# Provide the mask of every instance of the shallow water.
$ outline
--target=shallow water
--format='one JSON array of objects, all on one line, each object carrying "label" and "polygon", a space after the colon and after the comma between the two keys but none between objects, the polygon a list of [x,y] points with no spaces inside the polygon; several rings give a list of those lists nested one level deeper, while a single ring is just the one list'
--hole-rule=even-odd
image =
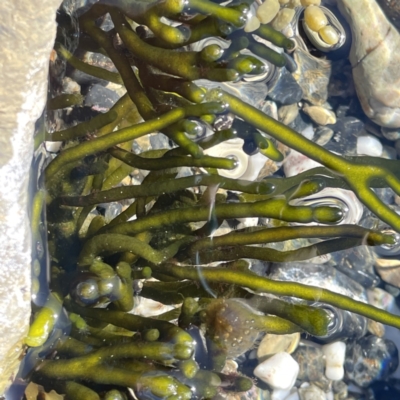
[{"label": "shallow water", "polygon": [[[69,67],[66,71],[61,56],[51,66],[52,97],[77,90],[84,95],[85,103],[46,114],[48,137],[109,109],[115,103],[118,122],[89,129],[90,133],[73,143],[83,150],[78,158],[63,144],[61,154],[70,154],[75,163],[52,161],[53,154],[40,150],[47,158],[47,228],[37,233],[45,249],[48,229],[48,259],[37,250],[35,256],[41,264],[35,305],[55,311],[63,301],[66,309],[47,332],[31,332],[30,337],[43,336],[45,346],[30,349],[20,377],[24,379],[36,360],[48,359],[31,380],[64,394],[69,389],[59,379],[82,381],[102,398],[111,399],[110,389],[118,388],[121,398],[166,398],[283,398],[306,398],[304,382],[310,382],[322,399],[339,393],[338,382],[327,379],[323,371],[326,358],[320,357],[318,379],[311,379],[298,353],[307,346],[317,348],[336,341],[347,343],[344,380],[354,392],[345,398],[384,398],[371,394],[397,367],[398,355],[389,342],[377,338],[384,350],[369,357],[383,368],[361,388],[355,386],[350,369],[350,352],[363,336],[383,336],[384,326],[367,322],[367,318],[341,309],[338,297],[326,306],[327,292],[315,288],[308,296],[286,286],[263,281],[257,287],[256,278],[299,283],[329,290],[363,302],[370,301],[378,286],[386,298],[373,304],[390,310],[399,294],[398,282],[381,280],[375,267],[398,259],[390,244],[388,254],[366,245],[386,238],[371,239],[369,229],[381,231],[390,228],[357,200],[339,170],[326,157],[306,148],[313,142],[336,154],[353,157],[381,147],[380,158],[397,159],[395,139],[364,115],[353,86],[351,67],[344,48],[325,54],[313,48],[306,36],[302,36],[307,53],[287,52],[300,66],[296,73],[268,62],[267,74],[244,74],[234,83],[211,83],[203,79],[193,79],[196,85],[210,89],[220,87],[228,93],[222,100],[230,104],[229,111],[213,103],[206,112],[199,112],[173,132],[162,126],[163,135],[152,130],[120,146],[136,156],[136,163],[162,157],[169,169],[152,165],[129,167],[118,161],[127,155],[101,146],[92,151],[86,143],[114,130],[141,123],[137,111],[123,114],[132,105],[120,85],[105,85]],[[265,332],[287,333],[297,331],[303,332],[294,356],[303,378],[296,381],[296,375],[281,383],[241,380],[242,375],[255,380],[254,371],[262,358],[255,353]],[[177,350],[160,350],[170,360],[160,360],[152,353],[138,358],[100,363],[97,376],[88,368],[76,374],[66,360],[90,354],[63,349],[68,335],[102,352],[114,342],[144,346],[153,342],[165,346],[179,344],[186,353],[182,356]],[[172,333],[164,322],[122,322],[104,316],[99,309],[119,310],[152,318],[159,313],[181,329]],[[170,108],[185,107],[189,103],[167,91],[146,90],[161,115]],[[288,117],[287,125],[311,141],[300,140],[302,152],[295,152],[295,139],[278,125],[268,126],[274,119],[282,121]],[[384,203],[397,210],[397,196],[380,182],[374,189]],[[131,60],[143,69],[143,65],[114,38],[114,45],[126,60]],[[172,379],[172,391],[157,392],[155,378]],[[109,69],[111,60],[91,55],[85,61]],[[71,20],[60,17],[60,28],[73,30],[77,27],[74,13]],[[43,271],[50,263],[52,302],[47,299],[48,289]],[[220,145],[207,148],[218,132],[230,134]],[[232,95],[259,109],[272,120],[238,104]],[[119,370],[133,371],[140,376],[130,381],[117,376]],[[182,358],[203,372],[192,375],[184,368]],[[321,117],[330,108],[335,120],[322,126]],[[360,137],[366,136],[378,141],[360,150]],[[318,160],[330,168],[307,176],[307,170],[320,166]],[[63,43],[72,51],[78,37],[74,35]],[[251,42],[240,54],[256,53],[256,44]],[[74,204],[66,204],[62,196],[93,196],[76,198]],[[200,42],[184,50],[201,51],[206,43]],[[206,156],[226,158],[219,162],[201,157],[200,144]],[[146,336],[149,329],[162,335],[154,341]],[[216,101],[218,93],[210,91],[203,100]],[[142,70],[140,81],[156,79]],[[112,29],[112,20],[103,21],[103,30]],[[232,60],[220,65],[242,68]],[[136,193],[120,195],[132,186]],[[395,392],[396,380],[387,385]],[[222,262],[225,269],[211,268]],[[286,318],[283,323],[270,315]],[[102,376],[105,365],[111,372]],[[258,45],[267,41],[257,36]],[[324,231],[330,225],[339,230]],[[315,106],[314,114],[305,106]],[[101,193],[115,186],[114,192]],[[155,281],[149,279],[149,267]],[[255,201],[264,206],[255,208]]]}]

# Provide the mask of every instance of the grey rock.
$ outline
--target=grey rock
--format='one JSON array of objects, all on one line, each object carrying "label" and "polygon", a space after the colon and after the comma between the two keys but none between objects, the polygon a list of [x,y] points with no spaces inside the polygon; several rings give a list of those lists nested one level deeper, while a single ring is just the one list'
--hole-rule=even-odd
[{"label": "grey rock", "polygon": [[94,108],[98,111],[105,112],[107,111],[119,100],[120,96],[115,92],[99,84],[94,84],[89,88],[84,101],[84,105]]},{"label": "grey rock", "polygon": [[320,388],[316,386],[311,384],[310,386],[306,387],[302,387],[298,389],[300,400],[324,400],[327,398],[325,392],[323,392]]},{"label": "grey rock", "polygon": [[290,73],[286,69],[282,69],[281,76],[276,84],[268,94],[268,98],[269,98],[279,104],[284,105],[288,105],[293,104],[298,102],[302,99],[303,95],[302,89]]},{"label": "grey rock", "polygon": [[334,134],[334,131],[330,128],[325,126],[321,126],[316,129],[315,134],[313,140],[318,144],[321,146],[324,146],[330,141]]},{"label": "grey rock", "polygon": [[310,345],[300,345],[291,356],[299,363],[299,373],[297,379],[302,382],[308,382],[319,381],[324,376],[324,372],[325,364],[324,358],[321,348]]},{"label": "grey rock", "polygon": [[331,74],[331,65],[330,61],[314,57],[304,50],[299,48],[294,51],[294,58],[298,66],[297,70],[293,75],[303,92],[303,99],[308,101],[314,105],[322,105],[327,101],[328,95],[328,87]]},{"label": "grey rock", "polygon": [[33,138],[34,124],[41,114],[46,100],[49,57],[54,42],[56,30],[55,15],[61,0],[42,0],[39,5],[29,0],[2,0],[0,4],[0,12],[2,16],[0,24],[0,44],[2,59],[0,74],[0,106],[1,112],[0,137],[0,235],[2,242],[0,249],[0,256],[2,263],[0,274],[0,392],[1,394],[10,383],[19,363],[18,359],[22,351],[23,341],[28,331],[30,314],[31,250],[28,210],[28,179],[33,150]]},{"label": "grey rock", "polygon": [[398,129],[393,129],[382,127],[381,130],[382,135],[387,139],[393,141],[399,140],[400,138],[400,130]]},{"label": "grey rock", "polygon": [[365,114],[376,123],[382,126],[394,128],[400,127],[400,76],[398,47],[400,47],[400,34],[387,18],[375,0],[338,0],[339,9],[351,27],[352,33],[352,44],[349,58],[352,66],[355,88]]}]

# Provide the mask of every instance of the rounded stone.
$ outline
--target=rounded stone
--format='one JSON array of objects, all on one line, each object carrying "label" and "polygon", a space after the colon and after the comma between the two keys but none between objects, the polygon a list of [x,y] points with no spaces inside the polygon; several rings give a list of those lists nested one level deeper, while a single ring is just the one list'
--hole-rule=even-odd
[{"label": "rounded stone", "polygon": [[362,387],[367,387],[373,382],[380,379],[385,379],[396,370],[399,362],[398,355],[398,351],[395,345],[392,341],[383,339],[372,335],[348,344],[344,366],[345,370],[345,378]]}]

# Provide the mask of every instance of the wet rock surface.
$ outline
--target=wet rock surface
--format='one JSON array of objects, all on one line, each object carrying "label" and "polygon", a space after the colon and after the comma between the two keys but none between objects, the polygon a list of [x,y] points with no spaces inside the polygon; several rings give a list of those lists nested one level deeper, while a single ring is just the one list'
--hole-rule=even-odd
[{"label": "wet rock surface", "polygon": [[2,241],[0,256],[2,263],[0,274],[0,395],[11,382],[17,366],[22,347],[22,342],[28,330],[30,311],[31,267],[30,234],[28,214],[28,177],[33,148],[33,134],[35,122],[41,114],[46,100],[48,61],[54,41],[56,28],[55,17],[57,8],[60,4],[60,0],[45,0],[39,4],[29,1],[19,1],[5,0],[0,3],[0,12],[2,16],[0,24],[0,46],[2,57],[2,64],[0,72],[0,107],[1,111],[0,134],[0,234]]}]

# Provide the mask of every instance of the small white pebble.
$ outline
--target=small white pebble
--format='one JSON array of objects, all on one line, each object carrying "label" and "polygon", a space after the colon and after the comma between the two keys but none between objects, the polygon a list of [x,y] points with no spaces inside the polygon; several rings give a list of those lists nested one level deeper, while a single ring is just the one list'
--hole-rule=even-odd
[{"label": "small white pebble", "polygon": [[343,379],[344,374],[344,370],[343,365],[344,365],[346,349],[346,343],[339,341],[325,345],[321,348],[325,357],[325,375],[328,379],[333,380],[339,380]]},{"label": "small white pebble", "polygon": [[57,153],[60,149],[62,145],[63,142],[62,141],[58,141],[52,142],[54,141],[46,141],[45,143],[45,147],[47,151],[53,153]]},{"label": "small white pebble", "polygon": [[284,8],[279,11],[279,12],[275,18],[272,22],[272,27],[276,30],[280,31],[284,29],[289,25],[293,18],[295,14],[295,10],[290,8]]},{"label": "small white pebble", "polygon": [[244,31],[249,33],[254,31],[258,29],[260,26],[260,20],[255,16],[253,16],[248,19],[246,24],[244,28]]},{"label": "small white pebble", "polygon": [[278,0],[265,0],[258,8],[256,12],[256,14],[261,23],[265,24],[271,22],[275,17],[278,13],[280,9],[280,5]]},{"label": "small white pebble", "polygon": [[258,365],[254,371],[254,375],[266,383],[274,389],[290,390],[294,386],[299,370],[299,364],[294,359],[294,358],[287,353],[282,352],[276,354]]},{"label": "small white pebble", "polygon": [[372,136],[361,136],[357,138],[357,154],[360,155],[374,156],[377,157],[381,156],[383,149],[383,147],[380,141],[376,137]]}]

